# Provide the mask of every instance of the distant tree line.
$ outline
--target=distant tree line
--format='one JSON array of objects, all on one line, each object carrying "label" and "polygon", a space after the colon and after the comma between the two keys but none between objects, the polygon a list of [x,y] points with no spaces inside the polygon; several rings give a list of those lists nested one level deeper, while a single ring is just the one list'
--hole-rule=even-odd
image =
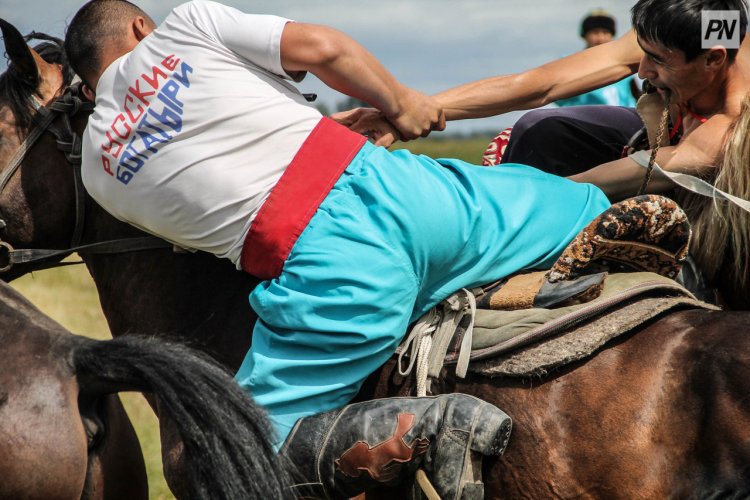
[{"label": "distant tree line", "polygon": [[360,107],[372,107],[364,101],[348,96],[344,99],[339,101],[333,106],[333,111],[326,103],[320,102],[316,102],[314,105],[322,115],[327,116],[335,112],[344,111]]}]

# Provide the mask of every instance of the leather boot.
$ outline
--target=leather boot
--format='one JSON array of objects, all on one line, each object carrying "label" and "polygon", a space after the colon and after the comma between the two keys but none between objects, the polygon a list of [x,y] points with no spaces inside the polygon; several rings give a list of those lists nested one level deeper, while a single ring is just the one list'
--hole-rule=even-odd
[{"label": "leather boot", "polygon": [[481,479],[481,464],[483,455],[501,455],[507,445],[511,429],[511,419],[495,406],[471,396],[460,394],[447,394],[432,397],[383,399],[351,404],[341,409],[300,419],[279,452],[294,464],[300,484],[295,487],[297,495],[307,498],[351,498],[372,487],[391,486],[414,481],[416,470],[422,468],[442,500],[460,499],[482,499],[484,495]]}]

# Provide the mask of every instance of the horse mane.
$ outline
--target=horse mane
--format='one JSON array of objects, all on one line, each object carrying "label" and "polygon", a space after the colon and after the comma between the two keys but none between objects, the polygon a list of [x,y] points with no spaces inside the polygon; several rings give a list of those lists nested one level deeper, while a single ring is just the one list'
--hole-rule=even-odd
[{"label": "horse mane", "polygon": [[[750,294],[750,255],[747,250],[750,245],[750,214],[724,200],[713,199],[689,193],[684,196],[682,202],[693,223],[693,237],[690,250],[708,279],[718,285],[732,307],[746,308],[747,301]],[[721,163],[715,174],[713,182],[717,188],[744,199],[750,199],[750,172],[747,167],[750,160],[750,93],[744,97],[740,113],[728,131],[725,138]]]},{"label": "horse mane", "polygon": [[[32,121],[34,114],[33,108],[29,106],[29,99],[36,94],[37,89],[33,88],[22,78],[16,72],[13,64],[9,62],[8,68],[0,77],[0,98],[10,107],[15,119],[16,129],[25,129],[29,127]],[[67,60],[62,39],[42,33],[32,32],[23,38],[27,41],[34,40],[44,40],[35,46],[34,50],[48,63],[60,64],[63,69],[64,86],[68,86],[75,75]]]}]

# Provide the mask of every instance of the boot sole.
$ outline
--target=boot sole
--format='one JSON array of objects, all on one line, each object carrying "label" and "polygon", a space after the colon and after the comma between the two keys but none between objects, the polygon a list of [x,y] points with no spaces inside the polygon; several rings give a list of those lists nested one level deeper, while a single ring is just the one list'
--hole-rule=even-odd
[{"label": "boot sole", "polygon": [[509,441],[512,429],[512,421],[510,417],[501,410],[487,402],[484,402],[474,419],[472,434],[473,438],[470,444],[470,449],[475,452],[485,455],[489,455],[500,456],[505,450]]}]

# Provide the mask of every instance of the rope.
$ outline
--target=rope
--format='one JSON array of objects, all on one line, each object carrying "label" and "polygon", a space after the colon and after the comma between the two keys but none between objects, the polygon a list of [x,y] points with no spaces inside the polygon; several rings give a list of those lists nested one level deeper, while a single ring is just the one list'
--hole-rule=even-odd
[{"label": "rope", "polygon": [[456,375],[461,378],[465,378],[468,370],[473,338],[473,329],[476,313],[476,300],[474,295],[464,288],[462,291],[464,292],[467,299],[470,317],[470,322],[467,328],[459,349],[459,354],[456,369]]},{"label": "rope", "polygon": [[418,484],[422,491],[425,495],[428,500],[440,500],[440,497],[433,485],[432,485],[423,469],[419,468],[416,473],[416,479]]},{"label": "rope", "polygon": [[[417,322],[410,332],[406,339],[398,349],[398,369],[401,376],[409,376],[413,370],[415,363],[417,363],[417,396],[426,396],[429,355],[432,348],[432,334],[436,331],[441,319],[436,307],[431,309]],[[403,357],[408,353],[409,357],[409,362],[407,367],[403,369]]]},{"label": "rope", "polygon": [[647,187],[651,179],[653,171],[653,166],[663,138],[665,131],[667,128],[669,116],[669,109],[671,98],[671,92],[667,91],[663,110],[658,132],[655,140],[656,144],[652,148],[651,153],[644,180],[637,194],[639,196],[645,193]]},{"label": "rope", "polygon": [[[416,364],[416,374],[417,396],[426,396],[430,388],[430,379],[438,377],[443,366],[446,353],[458,329],[460,323],[466,315],[470,315],[470,322],[465,331],[459,347],[456,375],[461,378],[466,377],[471,353],[474,321],[476,310],[476,300],[473,293],[466,289],[461,289],[431,309],[419,319],[397,350],[398,358],[398,369],[401,376],[410,376]],[[404,368],[403,358],[408,354],[409,364]]]}]

